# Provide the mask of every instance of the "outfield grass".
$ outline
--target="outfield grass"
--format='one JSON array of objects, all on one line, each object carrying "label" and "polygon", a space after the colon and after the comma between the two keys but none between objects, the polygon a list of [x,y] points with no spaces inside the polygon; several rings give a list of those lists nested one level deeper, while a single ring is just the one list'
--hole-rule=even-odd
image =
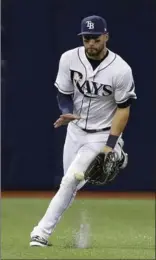
[{"label": "outfield grass", "polygon": [[[2,252],[1,250],[2,259],[155,259],[155,204],[154,200],[129,200],[123,199],[76,200],[70,209],[65,213],[50,240],[53,244],[53,247],[45,248],[29,248],[29,239],[30,233],[33,227],[42,216],[49,202],[49,199],[12,199],[4,198],[2,201],[2,247]],[[91,230],[91,243],[89,248],[84,249],[76,248],[73,239],[73,233],[79,229],[80,224],[82,221],[81,214],[84,210],[87,215]]]}]

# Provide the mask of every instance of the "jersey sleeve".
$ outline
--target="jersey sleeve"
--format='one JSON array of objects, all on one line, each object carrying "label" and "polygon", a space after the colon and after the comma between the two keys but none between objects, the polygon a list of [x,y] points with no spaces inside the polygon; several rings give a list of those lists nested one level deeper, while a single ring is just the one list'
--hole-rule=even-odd
[{"label": "jersey sleeve", "polygon": [[129,106],[131,103],[132,99],[136,99],[137,98],[136,96],[135,89],[135,85],[133,77],[131,68],[127,68],[127,69],[123,71],[123,72],[116,76],[115,87],[115,94],[114,92],[115,101],[117,105],[119,108],[123,108]]},{"label": "jersey sleeve", "polygon": [[58,89],[61,93],[66,94],[72,94],[74,91],[74,87],[71,80],[70,73],[70,64],[69,66],[70,59],[69,54],[68,56],[65,52],[61,57],[59,63],[59,67],[55,83],[54,84]]}]

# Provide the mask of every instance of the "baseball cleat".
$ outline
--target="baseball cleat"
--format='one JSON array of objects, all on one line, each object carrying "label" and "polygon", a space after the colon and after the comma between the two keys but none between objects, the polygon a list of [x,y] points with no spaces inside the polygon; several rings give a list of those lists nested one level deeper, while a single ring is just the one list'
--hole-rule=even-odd
[{"label": "baseball cleat", "polygon": [[30,244],[31,248],[32,246],[41,247],[45,247],[52,246],[52,244],[48,242],[49,241],[39,236],[35,236],[31,238]]},{"label": "baseball cleat", "polygon": [[127,166],[128,162],[128,154],[123,152],[123,149],[121,152],[122,154],[121,159],[119,163],[119,168],[122,169],[123,169]]}]

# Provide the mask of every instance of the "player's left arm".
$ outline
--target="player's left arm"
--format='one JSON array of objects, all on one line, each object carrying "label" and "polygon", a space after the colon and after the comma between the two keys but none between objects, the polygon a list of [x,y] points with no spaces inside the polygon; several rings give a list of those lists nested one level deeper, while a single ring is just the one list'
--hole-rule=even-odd
[{"label": "player's left arm", "polygon": [[119,137],[124,131],[129,119],[130,113],[130,107],[133,100],[134,99],[136,99],[135,88],[133,76],[130,67],[128,67],[124,73],[116,78],[116,83],[115,81],[116,86],[114,92],[114,98],[117,105],[117,108],[113,118],[110,132],[104,151],[106,153],[114,149]]}]

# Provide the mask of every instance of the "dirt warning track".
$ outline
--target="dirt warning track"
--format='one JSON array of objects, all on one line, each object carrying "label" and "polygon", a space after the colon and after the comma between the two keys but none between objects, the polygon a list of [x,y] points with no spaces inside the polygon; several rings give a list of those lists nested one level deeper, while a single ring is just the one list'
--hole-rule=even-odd
[{"label": "dirt warning track", "polygon": [[[154,192],[107,192],[87,191],[81,191],[79,192],[78,193],[76,199],[86,198],[87,199],[105,199],[114,198],[120,199],[118,198],[125,199],[153,199],[153,201],[156,197],[156,193]],[[57,191],[2,191],[1,193],[1,197],[4,198],[50,198],[54,196],[56,192]]]}]

